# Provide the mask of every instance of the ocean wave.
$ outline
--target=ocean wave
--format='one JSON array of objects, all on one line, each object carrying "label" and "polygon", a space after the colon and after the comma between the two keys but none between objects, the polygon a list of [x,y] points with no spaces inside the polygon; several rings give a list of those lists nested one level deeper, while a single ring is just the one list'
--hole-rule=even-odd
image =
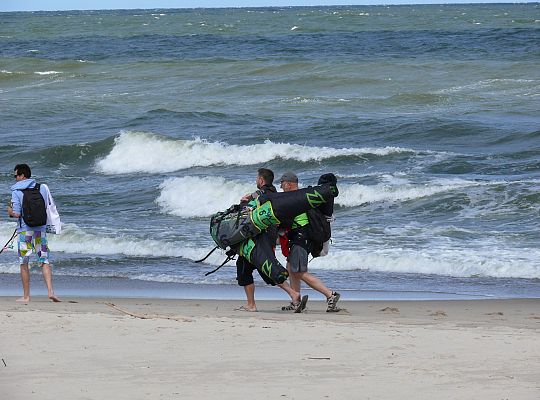
[{"label": "ocean wave", "polygon": [[310,264],[310,269],[339,270],[365,270],[381,272],[427,274],[457,277],[473,277],[480,276],[500,278],[513,278],[536,279],[540,278],[540,249],[528,249],[528,251],[506,249],[494,249],[488,248],[445,249],[437,248],[430,251],[425,249],[413,250],[406,250],[398,248],[391,248],[355,251],[351,250],[340,250],[332,252],[326,257],[314,259]]},{"label": "ocean wave", "polygon": [[460,179],[450,180],[443,179],[422,183],[411,183],[407,180],[402,178],[395,178],[390,182],[386,182],[374,185],[368,185],[356,184],[339,186],[340,193],[334,202],[338,205],[346,207],[354,207],[369,203],[382,202],[397,202],[406,201],[428,197],[441,193],[452,191],[458,189],[462,189],[473,186],[481,186],[489,183],[483,182],[469,181]]},{"label": "ocean wave", "polygon": [[[254,185],[226,179],[222,177],[183,177],[179,178],[169,178],[160,185],[161,192],[156,201],[162,212],[186,218],[199,217],[207,217],[234,204],[238,203],[241,196],[254,190]],[[406,178],[383,176],[384,182],[376,185],[348,184],[338,184],[340,193],[335,202],[338,206],[347,207],[356,207],[367,203],[407,201],[431,196],[440,193],[475,186],[483,186],[497,183],[492,183],[461,180],[442,180],[420,184],[410,183]]]},{"label": "ocean wave", "polygon": [[[465,278],[474,277],[540,279],[540,250],[532,248],[522,249],[481,247],[445,248],[435,246],[431,248],[405,249],[390,246],[363,248],[356,250],[341,249],[334,244],[328,256],[314,259],[310,263],[310,270],[341,271],[367,271],[387,273],[434,275]],[[49,235],[51,251],[79,255],[112,257],[119,255],[148,258],[179,257],[189,260],[196,260],[205,255],[212,247],[209,242],[207,249],[190,242],[183,246],[172,244],[168,246],[161,241],[151,240],[139,240],[128,237],[107,238],[83,232],[79,229],[72,226],[59,236]],[[70,267],[65,271],[57,270],[57,274],[66,274],[78,276],[111,277],[122,277],[161,282],[190,282],[184,271],[181,276],[173,269],[151,271],[144,268],[138,273],[132,270],[126,271],[121,268],[110,268],[94,270],[82,267],[75,269]],[[0,273],[20,273],[16,257],[16,250],[7,250],[0,260]],[[223,251],[216,251],[202,265],[213,266],[220,265],[225,256]],[[284,266],[286,261],[278,249],[276,256]]]},{"label": "ocean wave", "polygon": [[[228,180],[222,177],[197,177],[189,176],[185,177],[167,179],[160,186],[160,194],[156,200],[161,212],[185,218],[209,217],[213,214],[239,202],[241,196],[254,190],[254,185],[250,183]],[[441,179],[420,183],[413,183],[403,176],[379,175],[380,183],[372,185],[356,184],[338,184],[340,194],[335,200],[335,204],[342,207],[354,207],[381,202],[396,203],[426,198],[444,193],[460,191],[471,188],[502,189],[507,190],[514,185],[527,184],[538,184],[538,180],[496,181],[480,181],[457,179]],[[503,206],[495,202],[492,206],[494,211]],[[526,199],[530,203],[536,198]],[[516,201],[524,202],[517,197]]]},{"label": "ocean wave", "polygon": [[39,149],[30,149],[24,152],[24,158],[28,160],[39,160],[39,164],[53,167],[55,166],[63,168],[67,165],[72,165],[90,167],[94,165],[96,158],[103,157],[110,149],[113,144],[113,138],[106,138],[106,139],[94,142],[86,143],[81,143],[62,145],[57,145]]},{"label": "ocean wave", "polygon": [[[447,245],[433,243],[428,247],[418,247],[418,249],[404,249],[398,246],[378,245],[371,243],[356,244],[357,249],[351,250],[344,247],[346,240],[341,241],[338,234],[329,256],[313,259],[310,264],[311,269],[343,271],[365,270],[390,273],[428,274],[456,277],[478,277],[540,279],[540,250],[536,248],[515,248],[509,244],[491,239],[457,248]],[[159,240],[135,238],[128,235],[104,236],[84,230],[73,224],[67,224],[61,235],[48,235],[51,253],[59,252],[71,255],[79,255],[111,257],[117,256],[140,257],[147,259],[180,258],[188,260],[198,260],[214,247],[209,238],[207,244],[185,241],[181,244]],[[0,273],[19,273],[15,247],[3,253],[0,259]],[[175,281],[174,273],[161,271],[151,272],[143,269],[138,279],[166,281]],[[208,265],[220,265],[224,258],[224,254],[222,250],[214,252],[204,263]],[[13,231],[13,224],[0,222],[0,235],[7,240]],[[103,277],[104,271],[74,271],[70,269],[69,274],[79,274]],[[121,268],[105,271],[110,276],[125,276]],[[285,260],[278,249],[277,258],[285,266]],[[130,278],[134,276],[131,271]]]},{"label": "ocean wave", "polygon": [[62,72],[56,71],[37,71],[33,73],[39,75],[51,75],[62,74]]},{"label": "ocean wave", "polygon": [[254,188],[254,184],[236,182],[234,181],[228,181],[221,177],[206,177],[202,178],[194,177],[182,177],[180,178],[170,178],[164,181],[160,186],[161,192],[156,201],[162,212],[186,218],[197,217],[207,217],[234,204],[238,203],[242,195],[253,192]]},{"label": "ocean wave", "polygon": [[468,93],[478,95],[479,92],[489,93],[492,91],[504,91],[522,89],[530,90],[530,86],[537,86],[540,81],[532,79],[516,79],[494,78],[492,79],[488,79],[482,80],[472,83],[438,90],[433,93],[438,94],[461,93]]},{"label": "ocean wave", "polygon": [[222,165],[249,165],[262,164],[275,159],[294,160],[302,162],[319,161],[337,157],[361,157],[366,155],[385,156],[396,153],[407,153],[418,154],[416,150],[397,147],[369,148],[343,148],[317,147],[286,143],[274,143],[268,140],[263,143],[250,145],[233,145],[221,142],[210,142],[197,138],[193,140],[180,140],[148,133],[140,132],[124,131],[115,140],[114,146],[108,155],[96,162],[96,171],[105,174],[134,173],[138,172],[153,173],[166,173],[196,167],[202,167]]},{"label": "ocean wave", "polygon": [[[109,256],[121,255],[131,257],[159,258],[166,257],[180,257],[192,260],[197,260],[213,247],[209,240],[208,249],[202,248],[200,244],[186,242],[180,246],[175,242],[167,243],[161,240],[136,238],[132,236],[119,234],[112,237],[101,235],[84,230],[74,224],[65,224],[61,235],[47,235],[51,252],[60,252],[68,254],[75,254]],[[15,225],[8,223],[0,223],[0,235],[5,238],[3,245],[12,234]],[[207,259],[209,263],[220,264],[224,256],[218,252]],[[16,244],[14,248],[6,250],[2,255],[12,253],[16,253]]]}]

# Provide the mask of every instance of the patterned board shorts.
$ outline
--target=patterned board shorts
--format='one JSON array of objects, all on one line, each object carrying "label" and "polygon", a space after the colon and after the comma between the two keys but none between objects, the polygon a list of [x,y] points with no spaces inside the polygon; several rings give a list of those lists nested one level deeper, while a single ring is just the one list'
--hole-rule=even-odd
[{"label": "patterned board shorts", "polygon": [[49,249],[47,244],[47,240],[45,232],[37,231],[23,231],[19,233],[18,244],[18,252],[20,264],[28,264],[30,257],[33,253],[37,255],[38,261],[41,264],[45,263],[49,265]]}]

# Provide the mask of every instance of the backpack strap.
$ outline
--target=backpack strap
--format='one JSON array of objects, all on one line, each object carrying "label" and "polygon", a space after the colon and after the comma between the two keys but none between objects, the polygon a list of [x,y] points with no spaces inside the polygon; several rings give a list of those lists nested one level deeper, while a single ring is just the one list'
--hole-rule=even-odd
[{"label": "backpack strap", "polygon": [[216,272],[227,263],[232,260],[237,256],[231,248],[230,250],[226,252],[227,257],[223,263],[213,270],[206,273],[205,272],[205,276],[207,276]]},{"label": "backpack strap", "polygon": [[219,248],[219,246],[215,246],[204,258],[195,261],[193,262],[198,263],[202,262],[208,258],[215,250]]}]

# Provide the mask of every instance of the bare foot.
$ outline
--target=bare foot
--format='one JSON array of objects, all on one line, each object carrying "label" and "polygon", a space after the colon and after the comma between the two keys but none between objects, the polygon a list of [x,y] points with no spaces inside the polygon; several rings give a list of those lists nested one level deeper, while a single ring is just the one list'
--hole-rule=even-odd
[{"label": "bare foot", "polygon": [[255,307],[239,306],[241,307],[236,308],[235,311],[256,312],[257,312],[257,308]]},{"label": "bare foot", "polygon": [[22,297],[16,300],[18,302],[22,302],[26,303],[30,301],[30,297]]},{"label": "bare foot", "polygon": [[51,301],[56,302],[60,302],[62,301],[58,298],[53,294],[54,295],[50,295],[48,296]]}]

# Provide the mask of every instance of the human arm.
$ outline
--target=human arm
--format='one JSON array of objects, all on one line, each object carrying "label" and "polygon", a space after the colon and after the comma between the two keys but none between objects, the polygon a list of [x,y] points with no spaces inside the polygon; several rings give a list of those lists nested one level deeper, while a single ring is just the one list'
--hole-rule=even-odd
[{"label": "human arm", "polygon": [[11,204],[9,206],[8,204],[7,210],[8,216],[11,218],[19,218],[20,216],[21,215],[13,211],[13,208]]},{"label": "human arm", "polygon": [[12,196],[10,203],[7,208],[7,212],[9,217],[12,218],[19,218],[21,215],[22,204],[21,201],[14,191],[13,191]]}]

